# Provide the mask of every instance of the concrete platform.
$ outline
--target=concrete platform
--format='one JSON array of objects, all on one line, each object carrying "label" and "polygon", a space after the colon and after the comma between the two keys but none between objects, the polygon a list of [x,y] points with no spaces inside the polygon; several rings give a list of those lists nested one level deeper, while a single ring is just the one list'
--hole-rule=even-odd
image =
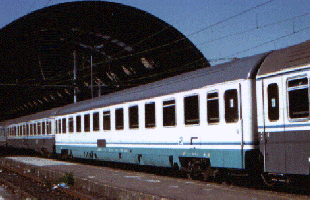
[{"label": "concrete platform", "polygon": [[21,163],[26,165],[32,168],[36,168],[36,172],[42,176],[48,177],[55,173],[64,173],[73,172],[76,186],[91,192],[97,193],[101,193],[112,198],[121,199],[183,199],[204,200],[208,199],[247,200],[251,199],[256,200],[262,199],[263,200],[270,199],[274,200],[281,199],[310,199],[310,197],[267,191],[251,189],[220,184],[189,180],[185,179],[154,175],[145,173],[135,172],[105,167],[87,165],[39,158],[27,157],[5,157],[3,161],[13,163],[17,165]]}]

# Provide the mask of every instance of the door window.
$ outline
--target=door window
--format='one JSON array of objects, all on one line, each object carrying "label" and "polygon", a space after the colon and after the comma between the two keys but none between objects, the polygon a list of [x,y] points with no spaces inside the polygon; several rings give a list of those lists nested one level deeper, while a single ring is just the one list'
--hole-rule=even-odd
[{"label": "door window", "polygon": [[277,84],[275,83],[271,83],[273,84],[269,84],[267,89],[268,97],[268,117],[270,121],[275,121],[279,120],[279,89]]},{"label": "door window", "polygon": [[233,123],[237,122],[239,118],[238,109],[238,100],[237,89],[233,89],[229,90],[226,90],[224,95],[225,101],[225,119],[226,123]]}]

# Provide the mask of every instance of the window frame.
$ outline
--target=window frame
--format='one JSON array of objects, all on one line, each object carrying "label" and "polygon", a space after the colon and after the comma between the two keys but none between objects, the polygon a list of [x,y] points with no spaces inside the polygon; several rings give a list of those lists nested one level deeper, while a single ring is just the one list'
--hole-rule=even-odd
[{"label": "window frame", "polygon": [[[87,131],[87,133],[91,131],[91,117],[90,113],[84,113],[83,117],[84,121],[84,129],[83,130],[85,134]],[[87,122],[89,123],[86,123]]]},{"label": "window frame", "polygon": [[[145,115],[144,118],[145,124],[145,128],[149,129],[151,128],[155,128],[156,126],[156,105],[155,101],[151,101],[149,102],[145,102],[144,107],[144,111]],[[147,109],[147,105],[151,105],[153,106],[154,104],[154,111],[152,107],[152,111],[149,112],[150,109]],[[148,114],[152,114],[152,116],[151,117],[147,117],[151,115]],[[155,123],[152,123],[153,122]]]},{"label": "window frame", "polygon": [[[306,76],[308,75],[298,75],[300,76],[291,77],[287,78],[286,82],[286,86],[287,94],[286,92],[287,98],[287,116],[289,121],[292,122],[297,122],[308,121],[310,118],[309,103],[310,105],[309,92],[309,78]],[[290,114],[290,105],[291,107],[290,100],[290,92],[300,90],[304,90],[302,89],[307,89],[307,94],[308,106],[307,104],[308,112],[308,116],[306,117],[300,117],[292,118]],[[307,84],[303,85],[298,84],[300,85],[290,87],[289,84],[290,81],[299,80],[303,80],[301,79],[305,79],[307,80]]]},{"label": "window frame", "polygon": [[75,124],[76,130],[75,128],[76,133],[81,133],[82,131],[82,116],[83,115],[79,114],[77,115],[76,115],[75,120]]},{"label": "window frame", "polygon": [[[164,99],[162,102],[162,117],[163,127],[169,128],[170,127],[176,127],[177,125],[177,117],[176,98],[173,97],[173,98]],[[165,118],[168,116],[166,114],[165,116],[165,111],[168,112],[170,111],[166,109],[170,107],[171,107],[173,106],[174,112],[173,116],[174,120],[170,120],[172,122],[172,121],[174,122],[172,125],[172,123],[168,123],[169,121],[169,119]],[[173,102],[172,101],[175,103],[171,104],[172,103],[169,104],[168,102]],[[167,103],[167,105],[165,105],[165,103],[166,101]],[[166,126],[165,124],[166,121]]]},{"label": "window frame", "polygon": [[[111,129],[111,111],[109,110],[104,110],[102,111],[103,117],[102,116],[103,126],[103,131],[110,131]],[[105,122],[108,121],[108,123]]]},{"label": "window frame", "polygon": [[[239,103],[240,105],[239,100],[238,89],[234,88],[230,88],[232,89],[226,89],[224,92],[224,97],[223,95],[224,103],[224,115],[225,121],[227,124],[238,123],[238,122],[240,118]],[[234,97],[236,98],[230,99],[232,98],[226,99],[226,98],[228,94],[226,94],[231,92],[236,92]],[[231,116],[232,111],[235,117],[230,119],[229,116]],[[231,105],[231,100],[235,100],[233,102],[233,107]],[[230,108],[234,108],[235,109],[228,109]],[[227,113],[229,112],[230,114],[228,115]]]},{"label": "window frame", "polygon": [[[220,113],[220,95],[219,90],[211,90],[206,93],[206,106],[207,124],[211,125],[215,125],[219,124],[221,120]],[[214,101],[216,100],[217,102],[217,113],[218,117],[216,118],[213,117],[212,119],[216,119],[218,120],[211,121],[210,115],[212,110],[208,108],[211,107],[213,107],[213,105],[211,106],[209,102]],[[214,97],[208,98],[209,93],[210,94],[215,94],[216,92],[217,96],[218,97]],[[211,116],[214,116],[214,114],[212,113],[213,115]]]},{"label": "window frame", "polygon": [[120,108],[115,108],[115,130],[124,130],[124,108],[122,107],[118,107]]},{"label": "window frame", "polygon": [[129,129],[139,129],[139,106],[137,105],[130,105],[128,108],[128,117]]},{"label": "window frame", "polygon": [[[184,124],[187,126],[199,126],[200,124],[200,95],[196,93],[194,94],[187,95],[183,97],[184,120]],[[191,116],[191,114],[190,113],[193,112],[193,109],[189,109],[188,108],[186,104],[187,104],[186,99],[187,98],[191,98],[193,97],[197,97],[197,105],[194,106],[197,106],[196,115],[197,115],[195,119],[186,119],[186,116]],[[187,120],[191,120],[193,122],[188,122],[187,124]],[[188,110],[190,111],[189,113],[188,112],[187,114]],[[188,106],[191,107],[189,104]]]},{"label": "window frame", "polygon": [[[279,87],[278,83],[274,82],[267,84],[267,106],[268,112],[267,110],[268,120],[271,122],[275,122],[279,121],[280,117],[280,106],[279,95],[280,95],[279,91]],[[273,103],[274,105],[273,100],[275,97],[275,102],[276,104],[274,108]],[[276,92],[276,95],[274,95],[274,93],[271,92]],[[274,86],[276,86],[275,88],[271,88]],[[277,90],[275,91],[270,91],[272,90]],[[273,95],[270,95],[271,94]]]},{"label": "window frame", "polygon": [[[93,131],[100,131],[100,115],[99,111],[94,111],[92,114],[93,119],[92,121],[93,127]],[[96,116],[96,121],[95,119]]]},{"label": "window frame", "polygon": [[68,132],[72,134],[73,132],[74,134],[74,116],[69,116],[68,119]]}]

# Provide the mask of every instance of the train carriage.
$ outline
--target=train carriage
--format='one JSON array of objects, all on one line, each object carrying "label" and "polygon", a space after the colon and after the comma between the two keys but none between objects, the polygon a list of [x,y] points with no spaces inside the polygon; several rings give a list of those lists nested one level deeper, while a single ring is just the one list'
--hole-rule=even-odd
[{"label": "train carriage", "polygon": [[280,174],[294,174],[309,175],[310,151],[310,132],[309,109],[309,94],[310,62],[310,42],[308,41],[298,45],[272,52],[265,60],[262,64],[257,76],[258,110],[258,116],[261,152],[263,153],[265,166],[265,171]]},{"label": "train carriage", "polygon": [[[134,88],[60,108],[55,113],[55,139],[56,153],[76,157],[131,163],[168,167],[180,167],[186,170],[211,166],[216,168],[251,169],[258,165],[258,143],[255,107],[255,73],[267,54],[261,54],[247,58],[239,59],[232,62],[191,72],[161,81]],[[29,135],[37,135],[35,131]]]}]

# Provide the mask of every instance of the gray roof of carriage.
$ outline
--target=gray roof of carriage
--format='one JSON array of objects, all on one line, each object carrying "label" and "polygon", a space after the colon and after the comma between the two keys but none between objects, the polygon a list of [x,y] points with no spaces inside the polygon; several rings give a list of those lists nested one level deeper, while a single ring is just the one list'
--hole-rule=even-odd
[{"label": "gray roof of carriage", "polygon": [[307,41],[296,45],[295,45],[285,48],[271,52],[269,56],[265,59],[260,68],[258,72],[258,76],[266,76],[271,75],[275,73],[279,73],[291,68],[302,66],[309,64],[310,64],[310,40]]},{"label": "gray roof of carriage", "polygon": [[18,124],[22,123],[29,122],[36,120],[43,119],[47,119],[51,117],[55,116],[59,108],[54,108],[56,109],[53,109],[41,112],[36,113],[31,115],[25,116],[20,117],[15,119],[7,120],[2,123],[1,126],[9,126],[14,124]]},{"label": "gray roof of carriage", "polygon": [[159,81],[117,92],[106,95],[74,104],[68,105],[61,108],[56,112],[58,116],[64,115],[72,113],[85,111],[107,106],[114,105],[119,103],[128,102],[151,98],[194,89],[200,88],[205,86],[223,82],[227,82],[240,79],[254,79],[260,65],[269,53],[264,53],[248,57],[234,60],[234,61],[218,65],[189,72]]}]

